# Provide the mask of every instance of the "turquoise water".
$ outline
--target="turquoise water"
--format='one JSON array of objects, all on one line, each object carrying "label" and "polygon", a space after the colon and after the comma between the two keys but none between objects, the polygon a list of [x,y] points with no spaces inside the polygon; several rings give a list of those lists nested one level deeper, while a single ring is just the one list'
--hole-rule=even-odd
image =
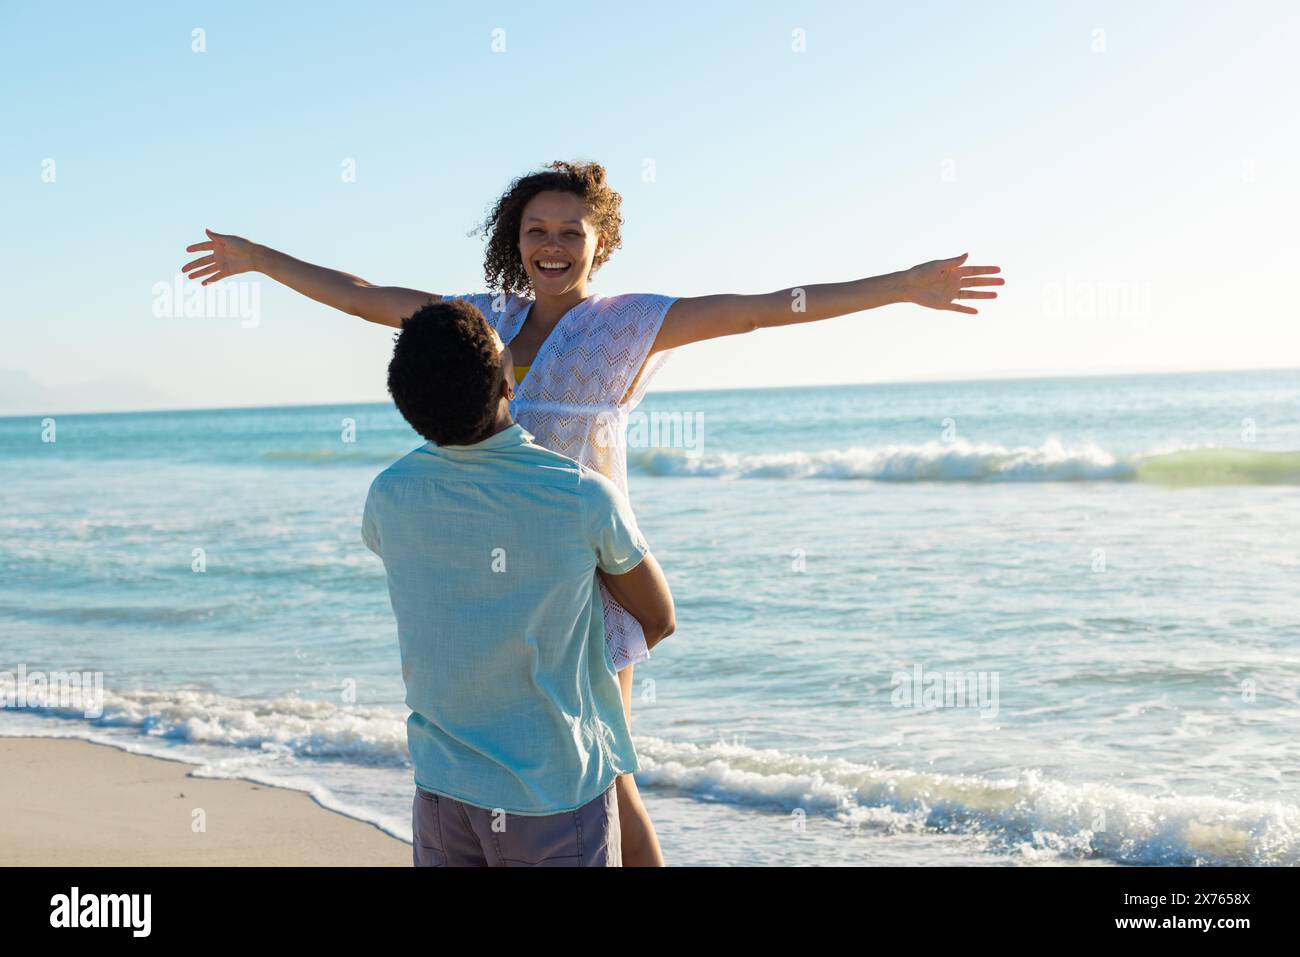
[{"label": "turquoise water", "polygon": [[[634,723],[643,793],[671,863],[1294,864],[1300,856],[1300,602],[1300,371],[651,394],[632,425],[669,446],[629,451],[632,504],[674,587],[680,628],[638,671]],[[56,703],[0,709],[0,734],[64,734],[200,763],[202,774],[245,777],[309,789],[321,801],[409,838],[410,777],[396,640],[381,567],[359,541],[360,509],[372,475],[419,442],[388,404],[0,419],[0,670],[103,672],[103,715]],[[914,680],[941,683],[937,699],[901,695]],[[946,673],[973,693],[963,699],[941,685]]]}]

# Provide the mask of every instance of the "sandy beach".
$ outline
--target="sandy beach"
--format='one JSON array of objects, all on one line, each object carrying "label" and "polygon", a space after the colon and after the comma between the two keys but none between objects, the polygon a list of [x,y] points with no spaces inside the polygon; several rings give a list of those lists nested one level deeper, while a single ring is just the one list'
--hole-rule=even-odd
[{"label": "sandy beach", "polygon": [[192,778],[193,765],[130,754],[111,747],[64,739],[0,738],[0,864],[67,866],[411,866],[411,847],[373,826],[324,809],[305,793],[242,781]]}]

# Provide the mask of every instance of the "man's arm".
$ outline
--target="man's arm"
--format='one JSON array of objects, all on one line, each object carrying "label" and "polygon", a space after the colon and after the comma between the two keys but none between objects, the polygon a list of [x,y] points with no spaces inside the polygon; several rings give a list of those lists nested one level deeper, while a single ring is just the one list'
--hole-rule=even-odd
[{"label": "man's arm", "polygon": [[1001,271],[997,266],[964,266],[966,254],[959,257],[925,263],[900,272],[847,282],[800,286],[760,295],[716,295],[678,299],[668,310],[650,353],[657,353],[694,342],[750,332],[758,329],[818,321],[896,303],[910,302],[931,308],[973,314],[978,311],[955,300],[994,299],[998,293],[978,287],[1001,286],[1005,280],[991,275]]},{"label": "man's arm", "polygon": [[583,468],[581,494],[586,531],[594,552],[596,569],[614,599],[640,623],[649,649],[675,631],[675,611],[670,590],[662,570],[641,533],[626,497],[609,479],[597,472]]},{"label": "man's arm", "polygon": [[186,264],[182,270],[192,279],[201,279],[203,286],[243,272],[259,272],[318,302],[381,325],[400,327],[403,321],[425,304],[440,299],[438,295],[401,287],[377,286],[350,274],[304,262],[273,249],[253,243],[240,237],[205,230],[210,240],[187,247],[187,252],[203,252],[207,254]]},{"label": "man's arm", "polygon": [[601,577],[611,594],[642,626],[648,648],[652,648],[675,631],[675,608],[669,587],[660,565],[651,553],[647,552],[639,564],[625,574],[612,574],[598,569]]}]

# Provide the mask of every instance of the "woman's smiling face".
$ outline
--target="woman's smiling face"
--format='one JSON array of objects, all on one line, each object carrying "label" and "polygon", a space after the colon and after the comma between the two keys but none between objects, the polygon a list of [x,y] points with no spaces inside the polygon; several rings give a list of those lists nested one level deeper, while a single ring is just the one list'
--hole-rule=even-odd
[{"label": "woman's smiling face", "polygon": [[532,198],[524,208],[520,224],[519,250],[522,262],[536,296],[558,296],[584,287],[591,270],[591,265],[604,240],[593,226],[585,203],[578,195],[559,191],[543,191]]}]

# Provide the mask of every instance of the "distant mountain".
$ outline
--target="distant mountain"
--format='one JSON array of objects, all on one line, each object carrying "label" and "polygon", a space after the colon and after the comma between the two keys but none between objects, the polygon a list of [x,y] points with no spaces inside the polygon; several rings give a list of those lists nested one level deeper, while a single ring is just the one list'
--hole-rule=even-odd
[{"label": "distant mountain", "polygon": [[178,404],[174,397],[139,380],[106,378],[59,387],[49,387],[38,382],[23,371],[0,369],[0,416],[67,414],[83,412],[136,411],[172,408]]}]

